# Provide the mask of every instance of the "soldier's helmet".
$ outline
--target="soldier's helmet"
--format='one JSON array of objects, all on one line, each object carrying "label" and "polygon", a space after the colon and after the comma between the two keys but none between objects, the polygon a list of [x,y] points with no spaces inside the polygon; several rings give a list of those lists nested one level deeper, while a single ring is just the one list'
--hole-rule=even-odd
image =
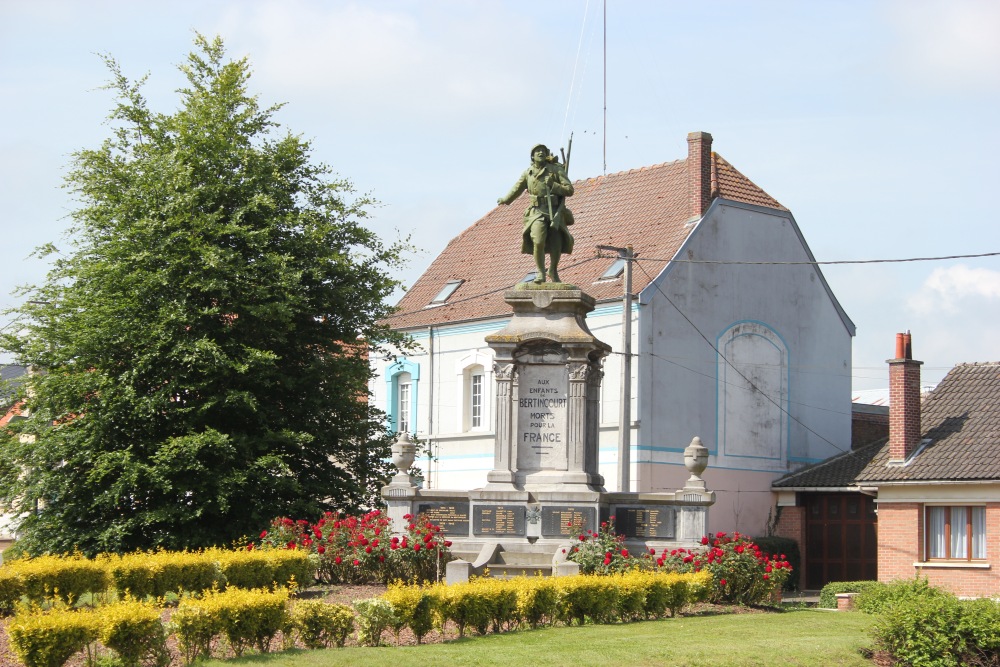
[{"label": "soldier's helmet", "polygon": [[536,150],[540,148],[544,150],[545,155],[547,156],[551,155],[551,151],[543,144],[537,144],[531,148],[529,156],[532,158]]}]

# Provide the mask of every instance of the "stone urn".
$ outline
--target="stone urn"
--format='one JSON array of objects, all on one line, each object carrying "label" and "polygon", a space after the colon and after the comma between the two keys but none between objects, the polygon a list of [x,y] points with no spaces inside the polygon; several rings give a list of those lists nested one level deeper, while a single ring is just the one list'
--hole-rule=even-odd
[{"label": "stone urn", "polygon": [[691,475],[686,485],[688,487],[692,487],[705,488],[705,481],[700,477],[701,473],[707,468],[708,463],[709,451],[702,443],[699,437],[695,436],[684,452],[684,462]]},{"label": "stone urn", "polygon": [[413,482],[408,472],[414,461],[416,456],[416,446],[412,441],[408,433],[403,432],[398,434],[396,440],[391,447],[391,453],[392,461],[398,472],[390,482],[394,485],[401,485],[412,486]]}]

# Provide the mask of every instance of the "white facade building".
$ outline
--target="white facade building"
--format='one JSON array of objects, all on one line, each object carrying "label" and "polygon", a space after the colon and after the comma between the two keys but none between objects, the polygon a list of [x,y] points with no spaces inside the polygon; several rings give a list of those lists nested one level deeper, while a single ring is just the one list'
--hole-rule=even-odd
[{"label": "white facade building", "polygon": [[[613,257],[597,257],[597,245],[632,246],[636,255],[633,276],[630,478],[633,492],[673,490],[684,487],[683,449],[698,435],[711,453],[704,477],[719,499],[710,512],[710,529],[763,534],[772,504],[770,482],[789,471],[851,448],[851,340],[855,328],[828,287],[791,213],[711,150],[711,135],[691,133],[688,159],[581,181],[567,203],[575,214],[575,254],[563,257],[559,274],[598,300],[586,321],[591,331],[614,349],[606,361],[600,408],[600,466],[608,491],[617,490],[623,277]],[[472,489],[484,485],[493,464],[494,391],[492,354],[483,337],[502,329],[510,317],[502,293],[534,270],[531,256],[519,254],[523,200],[494,210],[453,240],[402,300],[391,325],[412,335],[416,350],[393,358],[371,358],[377,376],[371,388],[375,405],[388,412],[393,429],[413,432],[428,448],[417,464],[425,470],[425,484],[432,488]]]}]

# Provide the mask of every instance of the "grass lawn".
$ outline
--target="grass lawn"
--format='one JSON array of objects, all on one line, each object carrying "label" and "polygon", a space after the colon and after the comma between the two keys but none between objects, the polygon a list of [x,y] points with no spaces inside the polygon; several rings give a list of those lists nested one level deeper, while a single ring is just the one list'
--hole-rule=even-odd
[{"label": "grass lawn", "polygon": [[319,651],[296,651],[249,656],[238,660],[202,663],[208,665],[258,664],[285,667],[326,667],[330,666],[428,664],[438,665],[569,666],[576,667],[616,665],[641,666],[666,665],[679,667],[772,666],[788,665],[824,667],[836,665],[871,667],[873,663],[860,655],[859,649],[870,644],[867,631],[873,617],[858,613],[834,613],[803,609],[781,613],[696,616],[620,625],[594,625],[550,628],[475,637],[424,646],[331,649]]}]

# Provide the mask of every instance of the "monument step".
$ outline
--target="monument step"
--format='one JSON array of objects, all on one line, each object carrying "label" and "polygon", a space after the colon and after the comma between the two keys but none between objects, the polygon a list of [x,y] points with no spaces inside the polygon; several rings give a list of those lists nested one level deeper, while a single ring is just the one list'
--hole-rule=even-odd
[{"label": "monument step", "polygon": [[551,566],[553,554],[549,552],[540,552],[532,553],[528,552],[502,551],[497,554],[494,561],[497,565],[522,566]]},{"label": "monument step", "polygon": [[511,565],[507,564],[488,564],[489,577],[499,579],[509,579],[524,576],[528,577],[541,576],[552,576],[552,568],[551,564],[544,565],[530,564]]}]

